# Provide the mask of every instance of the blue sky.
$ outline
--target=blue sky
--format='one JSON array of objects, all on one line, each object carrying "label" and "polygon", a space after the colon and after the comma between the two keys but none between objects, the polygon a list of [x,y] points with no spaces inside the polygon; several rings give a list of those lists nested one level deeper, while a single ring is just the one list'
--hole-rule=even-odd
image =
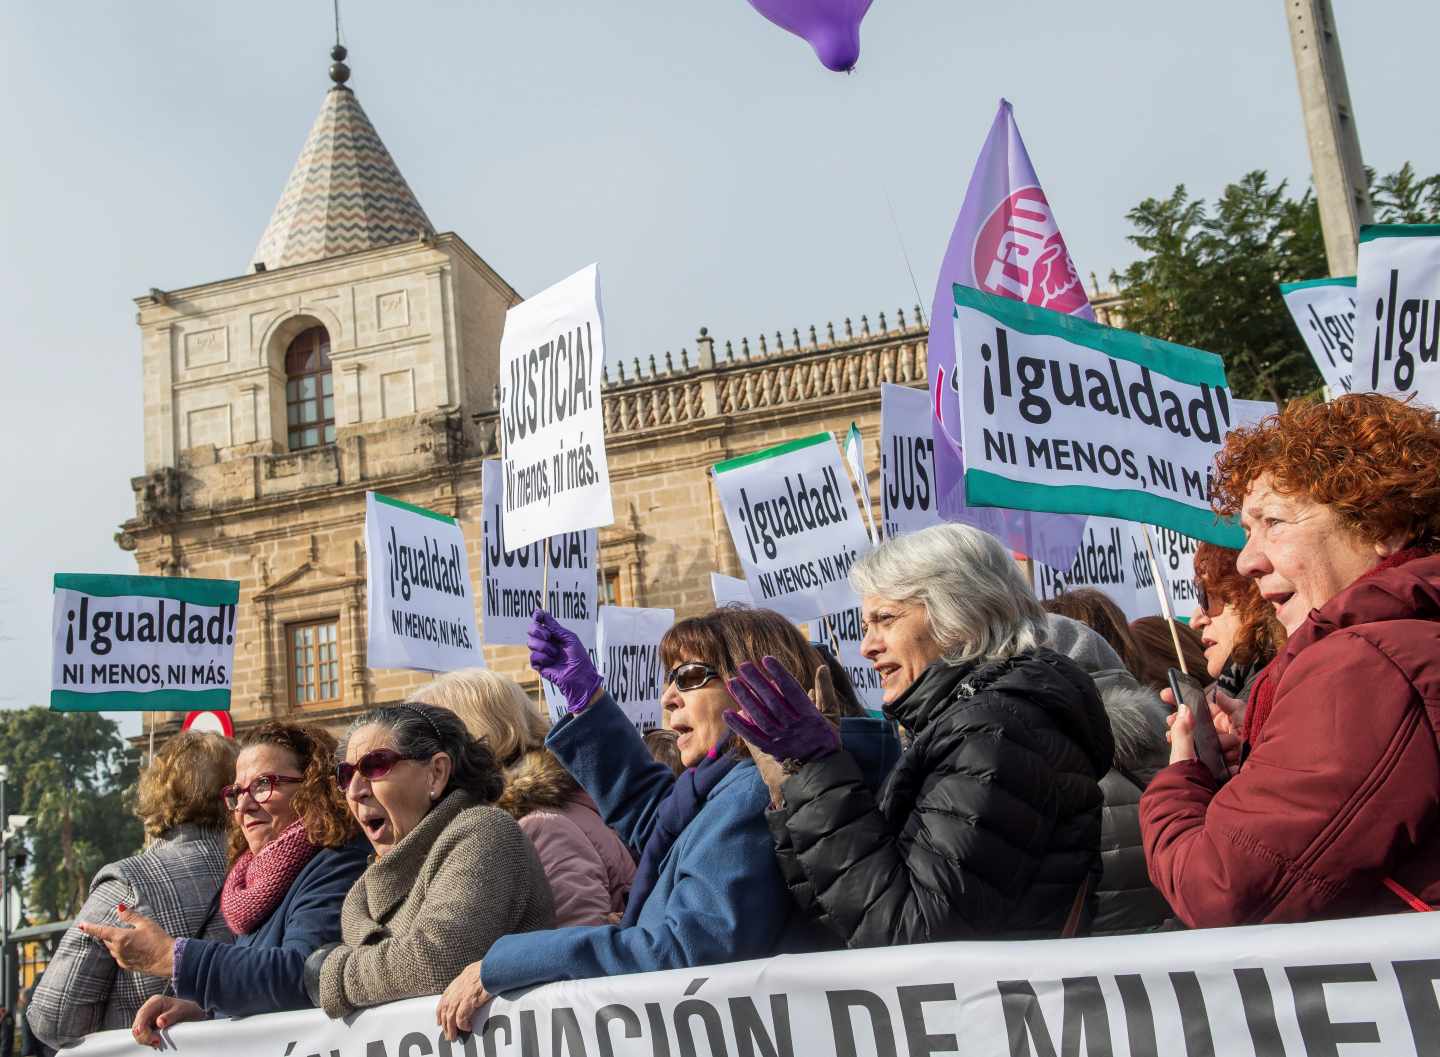
[{"label": "blue sky", "polygon": [[[1304,186],[1309,171],[1287,30],[1280,0],[980,4],[962,0],[876,0],[863,27],[861,65],[849,76],[825,72],[805,45],[767,23],[742,0],[628,0],[620,4],[344,0],[343,16],[355,91],[438,229],[458,232],[522,293],[533,293],[594,259],[601,262],[609,348],[627,360],[692,346],[701,324],[722,340],[905,309],[916,301],[900,246],[907,252],[926,303],[972,165],[1001,95],[1009,98],[1080,272],[1104,275],[1132,260],[1125,211],[1182,183],[1206,198],[1255,167]],[[0,395],[0,458],[11,498],[0,553],[0,706],[43,703],[48,692],[49,578],[54,571],[134,571],[111,537],[134,507],[129,479],[143,471],[139,344],[131,299],[147,290],[218,280],[243,272],[326,90],[331,5],[323,0],[263,0],[225,4],[150,2],[0,5],[0,251],[0,349],[7,383]],[[1366,162],[1385,173],[1410,159],[1423,174],[1440,171],[1430,42],[1440,38],[1440,5],[1412,0],[1335,5]]]}]

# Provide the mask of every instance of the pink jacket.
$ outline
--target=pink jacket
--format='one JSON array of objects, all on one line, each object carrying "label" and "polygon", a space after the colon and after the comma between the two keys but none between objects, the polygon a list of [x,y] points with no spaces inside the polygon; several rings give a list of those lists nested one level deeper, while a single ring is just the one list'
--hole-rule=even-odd
[{"label": "pink jacket", "polygon": [[531,840],[552,889],[557,926],[608,924],[623,911],[637,865],[621,839],[605,825],[590,797],[582,791],[550,752],[538,749],[526,755],[508,771],[506,790],[499,804],[517,818],[521,828]]}]

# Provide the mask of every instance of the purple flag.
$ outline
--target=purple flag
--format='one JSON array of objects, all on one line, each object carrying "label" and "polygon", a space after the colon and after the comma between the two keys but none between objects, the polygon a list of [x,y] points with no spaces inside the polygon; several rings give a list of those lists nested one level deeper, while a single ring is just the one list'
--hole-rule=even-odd
[{"label": "purple flag", "polygon": [[938,509],[944,519],[971,524],[997,536],[1009,547],[1058,568],[1069,568],[1080,545],[1086,518],[1078,515],[1044,514],[969,506],[965,503],[958,389],[955,361],[953,283],[1093,320],[1089,301],[1028,156],[1008,102],[1003,98],[974,170],[940,270],[931,313],[928,354]]}]

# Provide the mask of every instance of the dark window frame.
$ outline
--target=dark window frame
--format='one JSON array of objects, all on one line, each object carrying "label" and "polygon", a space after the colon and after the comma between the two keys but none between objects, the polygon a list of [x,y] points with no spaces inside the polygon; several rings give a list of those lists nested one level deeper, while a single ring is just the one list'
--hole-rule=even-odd
[{"label": "dark window frame", "polygon": [[[330,340],[325,327],[318,325],[309,328],[295,337],[288,346],[285,359],[286,382],[285,387],[288,449],[293,452],[335,444],[335,428],[333,371],[330,356]],[[313,434],[313,438],[307,443],[306,434]]]}]

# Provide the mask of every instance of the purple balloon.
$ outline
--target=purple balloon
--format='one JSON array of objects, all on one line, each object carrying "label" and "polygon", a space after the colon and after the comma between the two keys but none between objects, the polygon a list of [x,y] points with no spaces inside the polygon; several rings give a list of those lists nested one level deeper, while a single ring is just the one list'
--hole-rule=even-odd
[{"label": "purple balloon", "polygon": [[836,72],[847,72],[855,66],[860,52],[859,27],[873,0],[750,0],[751,5],[772,23],[808,41],[825,67]]}]

